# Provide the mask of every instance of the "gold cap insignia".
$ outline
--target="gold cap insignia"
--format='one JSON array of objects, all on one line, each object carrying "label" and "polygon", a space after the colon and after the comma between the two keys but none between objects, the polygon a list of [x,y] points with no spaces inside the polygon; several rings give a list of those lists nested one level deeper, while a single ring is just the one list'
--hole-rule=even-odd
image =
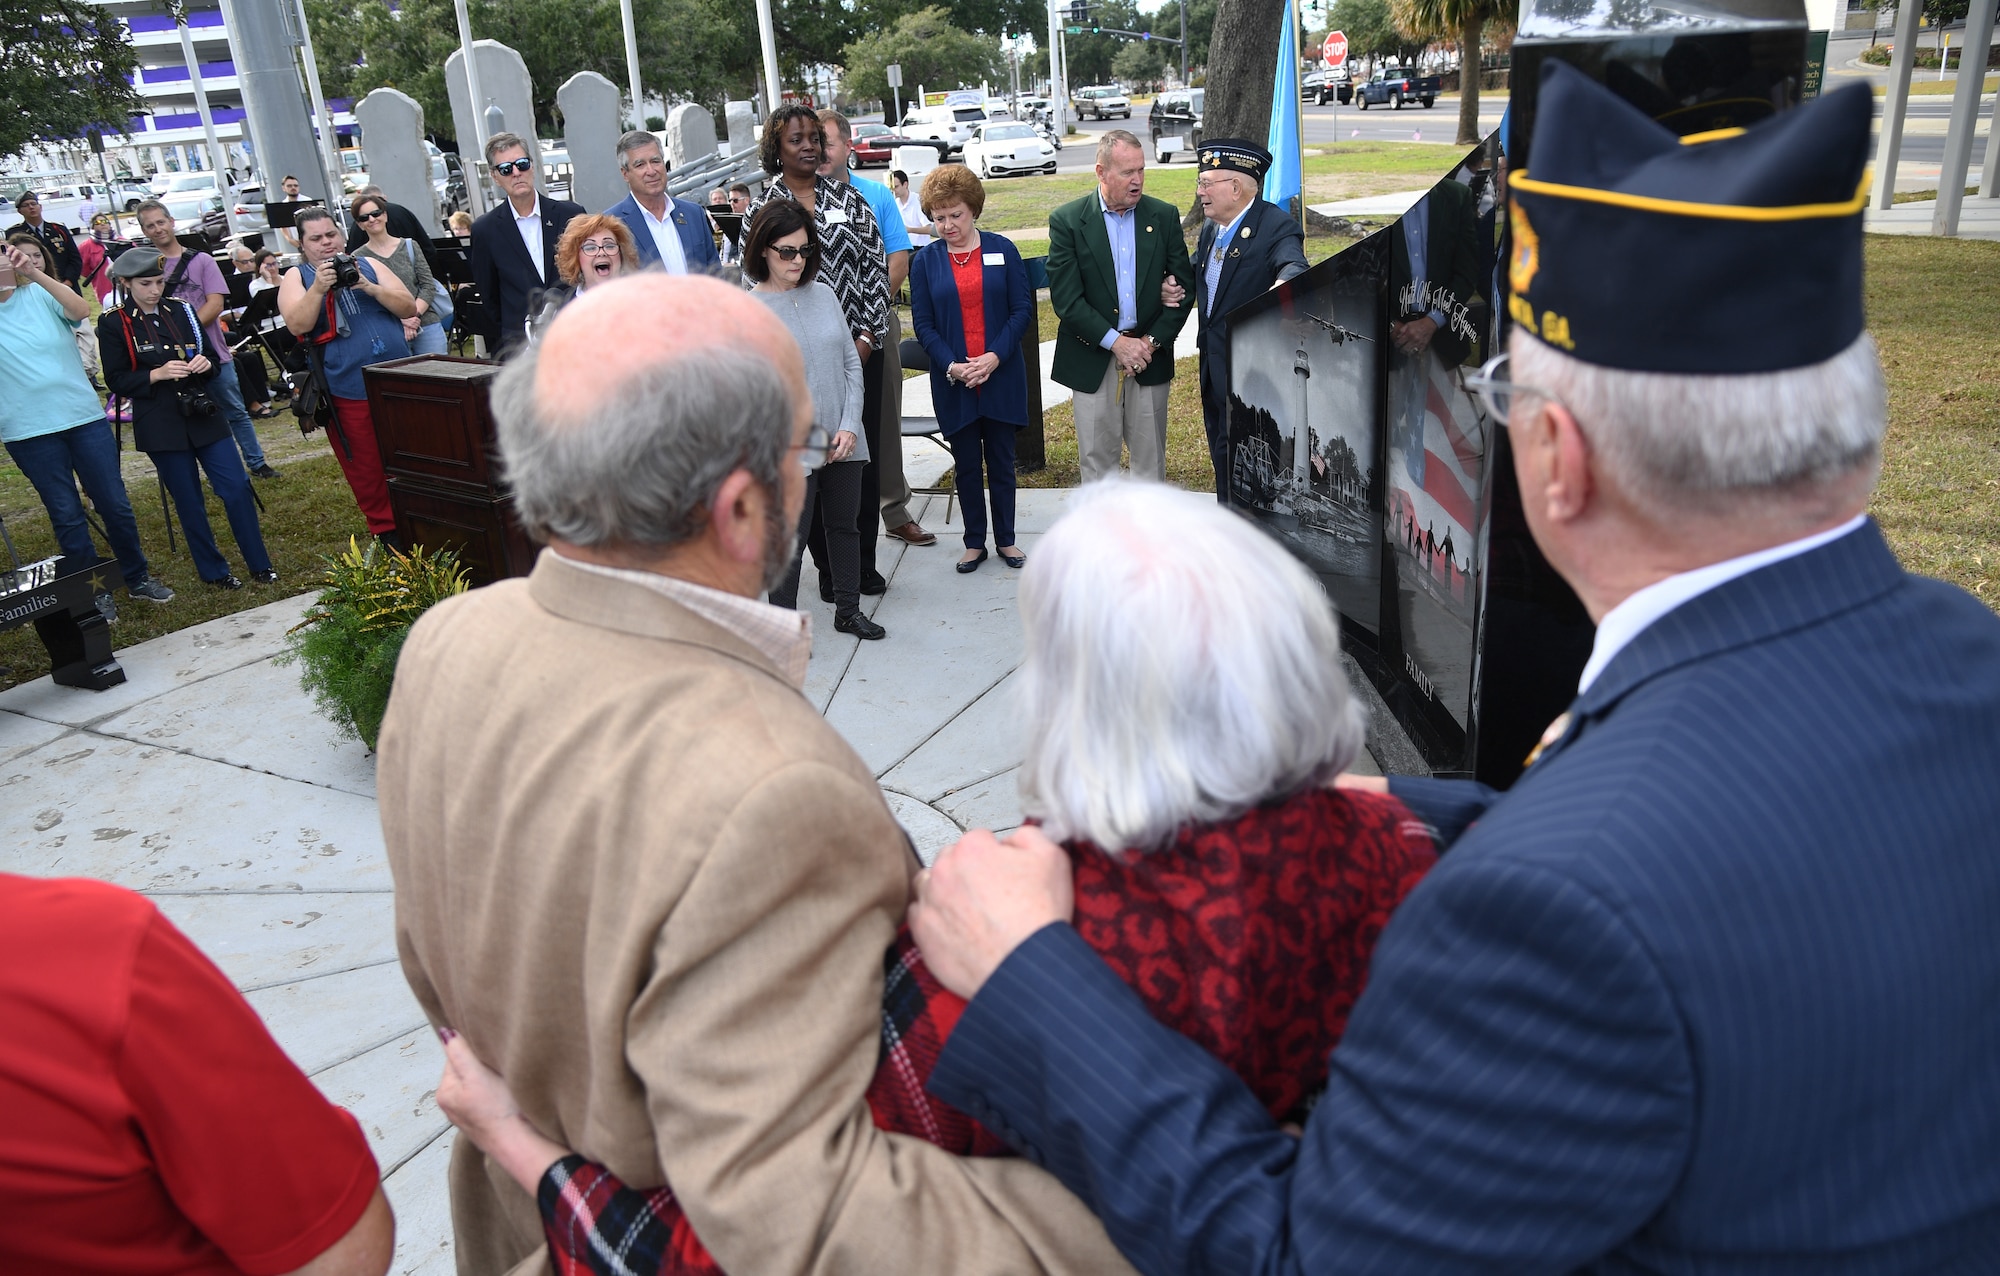
[{"label": "gold cap insignia", "polygon": [[1511,291],[1518,295],[1528,292],[1539,267],[1539,240],[1518,201],[1510,201],[1514,245],[1509,270],[1509,282]]}]

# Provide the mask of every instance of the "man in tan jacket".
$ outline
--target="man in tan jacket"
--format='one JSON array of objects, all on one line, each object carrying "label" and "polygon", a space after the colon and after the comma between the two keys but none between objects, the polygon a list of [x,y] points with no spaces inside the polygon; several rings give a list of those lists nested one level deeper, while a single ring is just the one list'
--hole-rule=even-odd
[{"label": "man in tan jacket", "polygon": [[[572,304],[494,387],[501,446],[524,526],[548,544],[531,576],[476,590],[432,609],[409,637],[380,739],[380,797],[405,975],[434,1025],[450,1025],[506,1079],[531,1123],[641,1189],[670,1183],[703,1242],[729,1273],[987,1273],[1127,1271],[1093,1217],[1054,1180],[1023,1159],[964,1160],[874,1127],[863,1096],[878,1058],[884,952],[904,911],[914,858],[867,768],[799,693],[811,644],[806,618],[755,601],[788,563],[807,467],[823,459],[796,345],[761,302],[709,279],[645,275],[592,291]],[[460,1273],[546,1272],[536,1202],[464,1138],[449,1171]]]}]

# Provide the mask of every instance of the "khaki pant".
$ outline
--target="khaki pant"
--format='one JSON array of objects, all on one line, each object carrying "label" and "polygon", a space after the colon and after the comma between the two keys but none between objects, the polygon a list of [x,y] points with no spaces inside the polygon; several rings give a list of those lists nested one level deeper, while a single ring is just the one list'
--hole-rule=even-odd
[{"label": "khaki pant", "polygon": [[1129,451],[1132,476],[1164,482],[1164,455],[1170,382],[1145,386],[1128,376],[1122,377],[1116,359],[1109,360],[1099,389],[1087,394],[1078,391],[1073,399],[1082,483],[1119,473],[1121,450]]},{"label": "khaki pant", "polygon": [[874,457],[879,475],[882,528],[891,529],[915,521],[908,505],[912,494],[904,475],[901,433],[903,369],[900,360],[901,329],[898,312],[891,306],[888,321],[887,346],[883,353],[882,422],[879,447]]}]

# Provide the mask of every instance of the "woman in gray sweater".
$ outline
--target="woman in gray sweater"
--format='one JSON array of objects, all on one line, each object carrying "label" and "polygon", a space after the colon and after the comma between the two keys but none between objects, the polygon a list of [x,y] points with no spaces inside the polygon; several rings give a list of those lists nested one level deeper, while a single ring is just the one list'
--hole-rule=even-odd
[{"label": "woman in gray sweater", "polygon": [[803,514],[788,573],[769,598],[774,605],[795,608],[805,534],[817,516],[826,536],[837,630],[865,639],[883,639],[887,631],[861,611],[859,521],[863,465],[869,459],[862,424],[863,372],[845,314],[834,291],[817,278],[821,249],[811,214],[791,200],[767,201],[751,222],[743,241],[742,270],[756,284],[752,292],[786,324],[802,351],[814,410],[814,424],[826,430],[832,441],[824,464],[809,477]]}]

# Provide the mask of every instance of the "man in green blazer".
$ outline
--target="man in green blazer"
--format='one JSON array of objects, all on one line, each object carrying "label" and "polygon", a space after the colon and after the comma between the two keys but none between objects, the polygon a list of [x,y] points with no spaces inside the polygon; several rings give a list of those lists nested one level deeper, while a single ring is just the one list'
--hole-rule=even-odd
[{"label": "man in green blazer", "polygon": [[1051,377],[1073,391],[1081,473],[1084,483],[1119,471],[1121,450],[1129,450],[1132,475],[1163,481],[1168,392],[1174,369],[1173,344],[1192,311],[1193,275],[1176,208],[1143,194],[1145,159],[1140,140],[1128,130],[1111,130],[1099,142],[1096,159],[1097,190],[1050,213],[1049,288],[1059,325]]}]

